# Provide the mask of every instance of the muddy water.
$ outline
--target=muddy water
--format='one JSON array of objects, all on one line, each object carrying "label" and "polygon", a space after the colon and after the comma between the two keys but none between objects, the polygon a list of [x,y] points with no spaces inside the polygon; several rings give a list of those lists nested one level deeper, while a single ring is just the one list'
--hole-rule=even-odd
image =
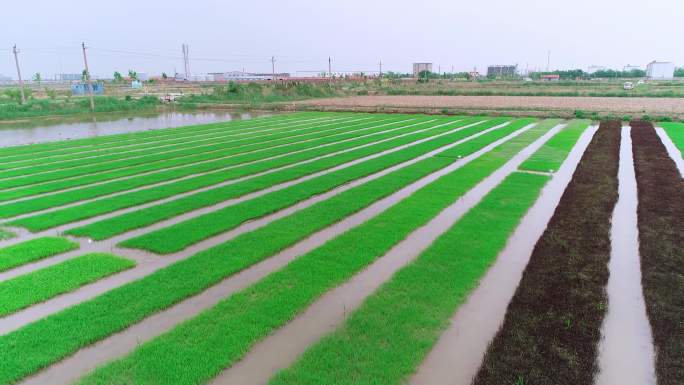
[{"label": "muddy water", "polygon": [[59,121],[55,122],[36,120],[37,124],[13,123],[0,125],[0,147],[68,139],[73,139],[165,128],[244,119],[248,119],[252,117],[272,115],[271,113],[252,112],[248,113],[228,112],[177,112],[173,111],[155,115],[146,115],[135,117],[118,117],[114,115],[106,117],[94,117],[88,121],[76,122]]},{"label": "muddy water", "polygon": [[[350,280],[327,293],[312,304],[306,311],[265,339],[254,346],[246,356],[215,379],[211,384],[234,384],[249,385],[264,384],[278,371],[290,365],[310,346],[342,324],[348,315],[360,306],[366,298],[398,271],[417,257],[496,186],[533,152],[561,128],[557,126],[518,154],[426,224],[412,233],[388,252]],[[454,168],[450,166],[439,172],[441,176],[451,172]]]},{"label": "muddy water", "polygon": [[675,163],[679,170],[680,174],[684,179],[684,154],[682,154],[666,133],[662,127],[656,127],[655,129],[657,133],[665,147],[670,157]]},{"label": "muddy water", "polygon": [[[420,180],[327,228],[316,233],[298,243],[267,259],[232,276],[199,294],[150,317],[127,329],[89,347],[82,349],[74,355],[26,380],[21,384],[68,384],[104,362],[124,355],[140,344],[159,335],[185,320],[216,304],[222,299],[238,290],[242,289],[284,266],[295,258],[312,250],[338,235],[364,222],[390,207],[447,172],[463,165],[506,140],[518,134],[518,132],[500,140],[471,155],[457,161],[446,169],[439,171]],[[213,244],[220,244],[242,233],[259,228],[283,216],[282,212],[250,222],[234,230],[205,242]],[[175,261],[211,245],[194,245],[182,253],[160,259],[167,266],[167,258]],[[429,153],[432,156],[456,145],[452,144]],[[0,334],[18,328],[17,324],[4,330],[0,330]],[[487,131],[505,126],[502,124]],[[459,142],[473,139],[469,137]]]},{"label": "muddy water", "polygon": [[613,213],[611,233],[611,254],[609,266],[610,275],[607,286],[608,310],[602,326],[602,338],[599,348],[599,372],[596,378],[596,385],[647,385],[656,383],[655,374],[654,351],[650,326],[647,318],[641,283],[641,274],[637,220],[637,189],[630,134],[630,127],[622,127],[619,172],[619,197]]},{"label": "muddy water", "polygon": [[[239,235],[262,227],[273,221],[305,208],[355,186],[377,178],[387,173],[387,170],[371,175],[328,192],[314,197],[275,213],[246,223],[232,230],[194,245],[180,252],[162,257],[141,250],[121,249],[116,247],[122,236],[99,242],[92,242],[100,251],[104,251],[130,258],[138,262],[138,266],[113,276],[108,277],[74,291],[33,306],[0,320],[0,334],[8,333],[28,323],[52,314],[69,306],[79,303],[144,276],[203,250],[225,242]],[[7,279],[72,258],[77,254],[71,253],[47,259],[3,273],[0,277]],[[503,124],[443,147],[422,156],[421,159],[431,156],[468,140],[505,125]],[[413,164],[419,160],[411,160],[395,166],[393,170]],[[77,239],[83,247],[92,247],[88,240]],[[473,125],[469,125],[448,131],[451,132],[461,130]],[[177,223],[179,219],[175,218],[169,222]],[[402,147],[417,144],[415,142]]]},{"label": "muddy water", "polygon": [[418,385],[438,384],[443,385],[468,385],[479,369],[483,357],[489,343],[503,322],[506,310],[535,245],[553,214],[558,203],[597,127],[590,127],[582,135],[564,163],[545,187],[537,201],[524,217],[495,262],[463,305],[459,308],[450,321],[450,325],[424,360],[411,380],[409,384]]}]

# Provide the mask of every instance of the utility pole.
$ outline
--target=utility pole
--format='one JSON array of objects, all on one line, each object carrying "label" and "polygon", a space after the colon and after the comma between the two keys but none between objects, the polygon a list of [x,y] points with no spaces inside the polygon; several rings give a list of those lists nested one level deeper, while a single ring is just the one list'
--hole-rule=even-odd
[{"label": "utility pole", "polygon": [[550,70],[550,61],[551,51],[549,50],[547,54],[547,66],[546,71],[549,72]]},{"label": "utility pole", "polygon": [[276,60],[274,56],[273,55],[271,59],[272,69],[272,80],[275,81],[276,81],[275,70],[275,64]]},{"label": "utility pole", "polygon": [[332,77],[331,62],[331,57],[329,57],[328,62],[329,66],[328,64],[329,81],[331,85],[332,83]]},{"label": "utility pole", "polygon": [[182,46],[183,55],[184,67],[185,77],[186,81],[190,81],[190,69],[189,52],[189,48],[188,44],[184,43]]},{"label": "utility pole", "polygon": [[383,74],[382,69],[382,60],[380,60],[379,63],[379,76],[381,79]]},{"label": "utility pole", "polygon": [[18,59],[18,53],[21,52],[17,49],[16,44],[13,47],[13,53],[14,55],[17,72],[19,86],[20,90],[21,98],[21,103],[24,104],[26,103],[25,97],[23,81],[21,76],[20,67]]},{"label": "utility pole", "polygon": [[95,110],[93,91],[92,83],[87,60],[86,49],[85,43],[83,41],[82,45],[83,55],[86,74],[86,79],[88,86],[89,93],[90,99],[90,103],[91,111],[94,112]]}]

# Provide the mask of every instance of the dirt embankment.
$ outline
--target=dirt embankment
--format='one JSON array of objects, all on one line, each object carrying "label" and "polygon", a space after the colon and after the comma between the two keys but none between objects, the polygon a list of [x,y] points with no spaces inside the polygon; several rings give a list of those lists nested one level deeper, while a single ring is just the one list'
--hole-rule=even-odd
[{"label": "dirt embankment", "polygon": [[548,226],[536,245],[518,287],[508,308],[504,323],[486,353],[483,364],[474,381],[477,385],[490,384],[494,385],[520,383],[542,385],[572,384],[591,385],[597,368],[596,360],[601,326],[606,310],[606,297],[605,288],[609,274],[611,216],[618,197],[618,168],[621,125],[618,121],[602,124],[587,149],[560,201]]},{"label": "dirt embankment", "polygon": [[632,122],[632,130],[633,150],[638,191],[638,220],[642,274],[642,283],[647,312],[652,329],[656,354],[656,373],[659,385],[670,385],[681,384],[684,379],[684,181],[651,124],[646,122]]},{"label": "dirt embankment", "polygon": [[635,117],[646,115],[684,118],[684,98],[651,98],[635,97],[631,98],[611,97],[560,97],[538,96],[431,96],[412,95],[408,96],[361,96],[307,100],[289,104],[289,109],[315,109],[335,111],[400,112],[415,112],[438,113],[445,109],[455,113],[462,112],[489,114],[496,113],[501,114],[551,116],[567,117],[572,116],[576,110],[598,113],[602,115],[629,115]]}]

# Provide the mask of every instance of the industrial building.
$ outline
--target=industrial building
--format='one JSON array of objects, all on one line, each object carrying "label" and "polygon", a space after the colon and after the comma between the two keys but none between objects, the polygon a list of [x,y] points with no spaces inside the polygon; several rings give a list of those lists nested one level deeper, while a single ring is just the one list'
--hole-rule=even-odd
[{"label": "industrial building", "polygon": [[517,76],[517,65],[490,65],[487,69],[487,77],[508,77]]},{"label": "industrial building", "polygon": [[672,80],[674,77],[675,67],[674,63],[668,62],[661,62],[653,61],[647,65],[646,74],[648,79],[661,80]]},{"label": "industrial building", "polygon": [[432,72],[433,64],[434,63],[413,63],[413,76],[417,78],[419,74],[424,71]]}]

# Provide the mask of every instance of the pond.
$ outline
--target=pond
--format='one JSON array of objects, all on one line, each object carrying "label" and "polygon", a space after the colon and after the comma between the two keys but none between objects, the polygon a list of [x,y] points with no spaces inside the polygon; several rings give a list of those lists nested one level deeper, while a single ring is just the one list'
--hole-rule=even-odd
[{"label": "pond", "polygon": [[234,120],[247,119],[258,116],[270,115],[270,113],[258,112],[201,111],[193,112],[186,112],[171,111],[160,113],[138,115],[134,116],[118,114],[114,114],[88,118],[88,120],[77,121],[67,118],[47,120],[43,119],[37,119],[30,121],[0,123],[0,147],[90,137],[156,129]]}]

